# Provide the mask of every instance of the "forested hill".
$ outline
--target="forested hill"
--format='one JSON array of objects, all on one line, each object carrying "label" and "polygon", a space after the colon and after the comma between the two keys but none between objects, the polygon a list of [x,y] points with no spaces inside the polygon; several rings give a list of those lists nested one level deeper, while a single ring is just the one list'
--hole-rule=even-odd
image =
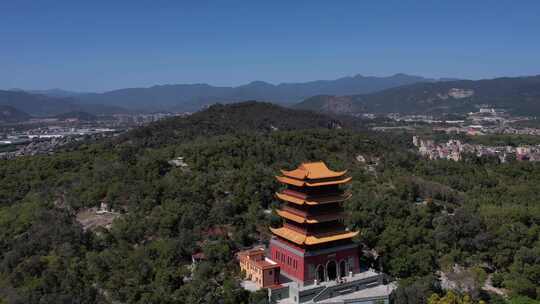
[{"label": "forested hill", "polygon": [[121,140],[134,140],[145,146],[155,146],[173,142],[184,141],[198,137],[255,132],[263,132],[324,128],[340,128],[343,124],[351,125],[351,121],[346,118],[339,120],[324,114],[316,113],[311,111],[295,110],[264,102],[249,101],[245,102],[224,105],[216,104],[186,117],[176,117],[160,121],[143,128],[136,129],[121,137]]},{"label": "forested hill", "polygon": [[[348,169],[353,180],[350,186],[352,197],[346,204],[349,227],[362,231],[359,239],[366,252],[376,252],[379,258],[368,255],[362,257],[363,266],[382,269],[398,281],[399,287],[393,297],[396,304],[426,303],[433,293],[442,294],[438,270],[458,279],[475,303],[482,299],[491,303],[509,303],[504,298],[481,289],[488,276],[496,287],[504,287],[513,303],[531,303],[540,298],[540,214],[539,201],[540,167],[538,163],[513,161],[500,165],[496,159],[468,156],[461,162],[425,160],[409,152],[410,135],[357,131],[351,128],[327,128],[328,116],[281,108],[268,104],[251,102],[228,106],[217,105],[190,117],[170,119],[131,131],[120,137],[96,142],[85,142],[53,155],[26,157],[0,161],[0,303],[214,303],[218,304],[265,303],[265,291],[251,294],[240,288],[241,273],[234,257],[236,251],[269,240],[268,226],[281,224],[273,211],[278,205],[273,193],[280,188],[274,177],[281,169],[292,169],[304,161],[323,160],[334,170]],[[207,259],[191,271],[191,254],[202,251]],[[95,211],[103,202],[113,213]],[[458,265],[464,270],[452,276],[453,265]]]},{"label": "forested hill", "polygon": [[368,112],[377,113],[463,113],[477,110],[480,105],[489,105],[493,107],[505,109],[512,113],[522,115],[540,115],[540,76],[530,76],[532,77],[499,78],[474,81],[466,80],[424,83],[418,83],[389,89],[371,94],[344,96],[339,98],[335,96],[316,96],[298,104],[296,108],[308,109],[323,112],[333,112],[337,109],[348,108],[350,113]]},{"label": "forested hill", "polygon": [[21,91],[6,91],[0,90],[0,105],[13,107],[20,111],[22,111],[35,116],[46,116],[53,115],[74,110],[77,108],[73,101],[68,98],[51,97],[38,94],[33,94]]}]

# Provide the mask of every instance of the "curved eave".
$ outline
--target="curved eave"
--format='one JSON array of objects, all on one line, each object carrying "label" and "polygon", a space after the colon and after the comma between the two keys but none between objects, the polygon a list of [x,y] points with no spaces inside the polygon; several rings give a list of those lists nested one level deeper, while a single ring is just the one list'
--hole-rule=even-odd
[{"label": "curved eave", "polygon": [[348,172],[348,170],[340,171],[334,171],[328,170],[327,172],[321,173],[315,173],[309,172],[306,176],[310,179],[320,179],[333,178],[340,177],[344,175]]},{"label": "curved eave", "polygon": [[305,186],[312,187],[316,187],[330,185],[338,185],[347,183],[352,180],[352,177],[348,177],[343,179],[330,181],[326,181],[316,182],[317,181],[308,182],[292,178],[285,176],[276,176],[276,178],[279,182],[300,187]]},{"label": "curved eave", "polygon": [[276,176],[276,179],[280,182],[282,183],[296,186],[301,187],[305,185],[305,182],[300,180],[298,180],[284,176]]},{"label": "curved eave", "polygon": [[283,175],[286,176],[298,179],[303,179],[307,177],[307,172],[303,170],[297,169],[289,171],[285,170],[280,170]]},{"label": "curved eave", "polygon": [[293,203],[299,205],[305,205],[303,204],[312,205],[318,205],[332,203],[340,202],[344,201],[348,199],[352,196],[351,194],[347,194],[338,196],[331,196],[314,199],[310,199],[306,200],[295,197],[287,194],[276,192],[276,197],[281,200]]},{"label": "curved eave", "polygon": [[306,238],[306,235],[305,235],[283,227],[279,228],[272,228],[270,227],[271,232],[278,236],[288,240],[299,245],[303,245]]},{"label": "curved eave", "polygon": [[330,185],[336,185],[343,184],[347,183],[352,180],[352,177],[347,177],[347,178],[339,180],[332,181],[318,182],[305,182],[305,185],[310,187],[314,187]]},{"label": "curved eave", "polygon": [[340,177],[346,174],[349,170],[339,171],[334,171],[327,169],[323,172],[313,172],[308,170],[298,169],[289,171],[285,170],[280,170],[283,175],[289,177],[302,180],[307,178],[310,179],[323,179]]},{"label": "curved eave", "polygon": [[275,194],[278,199],[289,202],[299,205],[303,205],[303,204],[307,203],[305,200],[289,195],[282,193],[276,192]]},{"label": "curved eave", "polygon": [[278,236],[288,240],[296,244],[301,245],[314,245],[353,238],[355,236],[360,232],[357,231],[345,231],[338,233],[327,234],[309,235],[305,235],[290,229],[284,227],[278,228],[270,228],[271,232]]},{"label": "curved eave", "polygon": [[307,236],[304,242],[307,245],[315,245],[334,241],[348,239],[352,238],[358,234],[360,232],[356,231],[349,231],[351,232],[346,232],[344,233],[326,236],[314,235]]}]

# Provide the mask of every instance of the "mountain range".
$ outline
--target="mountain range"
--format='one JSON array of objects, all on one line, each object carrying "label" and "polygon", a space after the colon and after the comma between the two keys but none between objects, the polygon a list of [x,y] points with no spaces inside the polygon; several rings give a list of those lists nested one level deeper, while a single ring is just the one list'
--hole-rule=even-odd
[{"label": "mountain range", "polygon": [[301,83],[287,83],[275,85],[259,81],[236,87],[221,87],[204,84],[190,84],[162,85],[145,88],[129,88],[100,93],[80,93],[65,91],[59,89],[26,92],[18,90],[0,91],[0,105],[7,105],[34,116],[54,116],[62,113],[83,111],[93,114],[106,114],[148,111],[196,111],[215,103],[230,103],[248,100],[261,100],[297,108],[321,112],[344,114],[368,113],[408,113],[413,114],[466,113],[486,104],[494,107],[506,109],[514,114],[540,115],[540,76],[470,80],[432,79],[402,74],[396,74],[388,77],[357,76],[340,78],[335,80],[316,81]]},{"label": "mountain range", "polygon": [[126,112],[126,110],[119,107],[101,104],[81,103],[81,101],[74,97],[66,97],[50,96],[42,94],[31,93],[19,90],[0,90],[0,106],[9,106],[21,111],[37,117],[53,116],[68,112],[81,111],[98,114],[109,114]]},{"label": "mountain range", "polygon": [[[342,95],[371,93],[389,88],[421,82],[432,82],[440,80],[402,74],[397,74],[387,77],[361,76],[345,77],[334,80],[322,80],[300,83],[284,83],[276,85],[261,81],[255,81],[248,84],[234,87],[214,86],[207,84],[186,84],[158,85],[146,88],[128,88],[99,93],[78,93],[58,89],[34,91],[26,91],[27,94],[35,94],[40,97],[31,98],[27,95],[28,99],[40,99],[43,105],[50,104],[51,110],[39,109],[34,111],[21,104],[22,109],[34,115],[43,115],[58,114],[58,103],[64,104],[64,111],[75,111],[92,104],[95,109],[89,112],[96,114],[104,110],[110,111],[112,109],[103,109],[96,105],[104,105],[116,107],[117,111],[125,110],[138,111],[155,111],[159,110],[174,111],[196,111],[215,103],[228,103],[249,100],[264,100],[283,105],[291,105],[301,101],[311,96],[322,94],[331,94]],[[0,104],[6,104],[4,92],[4,98],[0,94]],[[22,93],[19,89],[14,89],[9,92]],[[11,102],[7,104],[17,106]],[[43,106],[35,104],[37,108]]]},{"label": "mountain range", "polygon": [[366,113],[393,113],[416,114],[461,113],[465,113],[476,110],[483,105],[504,109],[514,114],[521,115],[540,115],[540,75],[536,76],[508,78],[508,77],[473,81],[465,80],[430,82],[421,82],[409,85],[392,88],[369,94],[343,95],[321,95],[311,97],[295,105],[295,108],[324,112],[345,114]]},{"label": "mountain range", "polygon": [[207,84],[192,84],[160,85],[147,88],[132,88],[117,90],[96,94],[84,94],[77,97],[85,103],[114,105],[130,109],[149,109],[153,110],[157,107],[163,109],[171,109],[179,111],[195,111],[216,102],[225,103],[247,100],[264,100],[283,105],[289,105],[299,102],[308,97],[321,94],[337,94],[341,95],[358,94],[364,94],[382,90],[389,88],[421,82],[432,82],[438,80],[403,74],[396,74],[388,77],[378,77],[357,75],[353,77],[345,77],[334,80],[323,80],[300,83],[284,83],[276,85],[261,81],[255,81],[248,84],[235,87],[212,86]]}]

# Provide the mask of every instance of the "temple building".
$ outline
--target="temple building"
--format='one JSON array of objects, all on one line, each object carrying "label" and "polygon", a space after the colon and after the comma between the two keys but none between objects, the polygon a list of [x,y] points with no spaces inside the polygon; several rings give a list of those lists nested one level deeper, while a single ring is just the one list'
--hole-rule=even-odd
[{"label": "temple building", "polygon": [[267,250],[259,247],[237,253],[241,268],[247,279],[258,287],[268,288],[270,302],[275,303],[388,303],[390,294],[396,285],[387,284],[387,276],[360,264],[361,251],[358,244],[352,240],[360,231],[350,231],[345,224],[345,214],[343,203],[352,196],[345,188],[352,178],[344,171],[332,171],[322,162],[304,163],[292,171],[281,170],[281,175],[275,177],[282,186],[275,197],[282,202],[281,207],[276,211],[283,221],[280,227],[270,227],[272,237]]},{"label": "temple building", "polygon": [[261,247],[239,252],[237,255],[240,265],[241,271],[245,273],[246,278],[254,282],[258,288],[265,288],[279,284],[279,275],[280,269],[279,265],[265,256],[265,249]]},{"label": "temple building", "polygon": [[283,226],[279,228],[269,228],[276,237],[271,240],[270,245],[271,258],[279,264],[282,272],[303,285],[309,283],[335,280],[340,277],[345,277],[351,272],[355,273],[359,271],[358,246],[350,240],[359,233],[355,231],[348,231],[344,224],[344,213],[342,203],[351,196],[343,190],[341,186],[351,181],[351,177],[346,176],[347,171],[336,172],[331,170],[322,162],[301,164],[297,169],[290,171],[281,170],[282,175],[275,178],[286,187],[283,191],[276,193],[277,198],[284,202],[283,207],[276,212],[283,220]]}]

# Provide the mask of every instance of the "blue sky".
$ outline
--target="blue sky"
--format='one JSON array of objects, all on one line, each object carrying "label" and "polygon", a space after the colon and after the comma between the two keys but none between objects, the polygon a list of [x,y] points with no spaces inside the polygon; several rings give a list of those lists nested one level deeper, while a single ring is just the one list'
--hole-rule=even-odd
[{"label": "blue sky", "polygon": [[96,91],[170,83],[208,83],[216,85],[239,85],[255,80],[262,80],[274,83],[329,79],[358,74],[379,76],[404,73],[433,77],[459,77],[472,79],[540,74],[540,1],[276,1],[125,1],[1,0],[0,5],[0,88],[17,88],[34,89],[59,88],[82,91]]}]

